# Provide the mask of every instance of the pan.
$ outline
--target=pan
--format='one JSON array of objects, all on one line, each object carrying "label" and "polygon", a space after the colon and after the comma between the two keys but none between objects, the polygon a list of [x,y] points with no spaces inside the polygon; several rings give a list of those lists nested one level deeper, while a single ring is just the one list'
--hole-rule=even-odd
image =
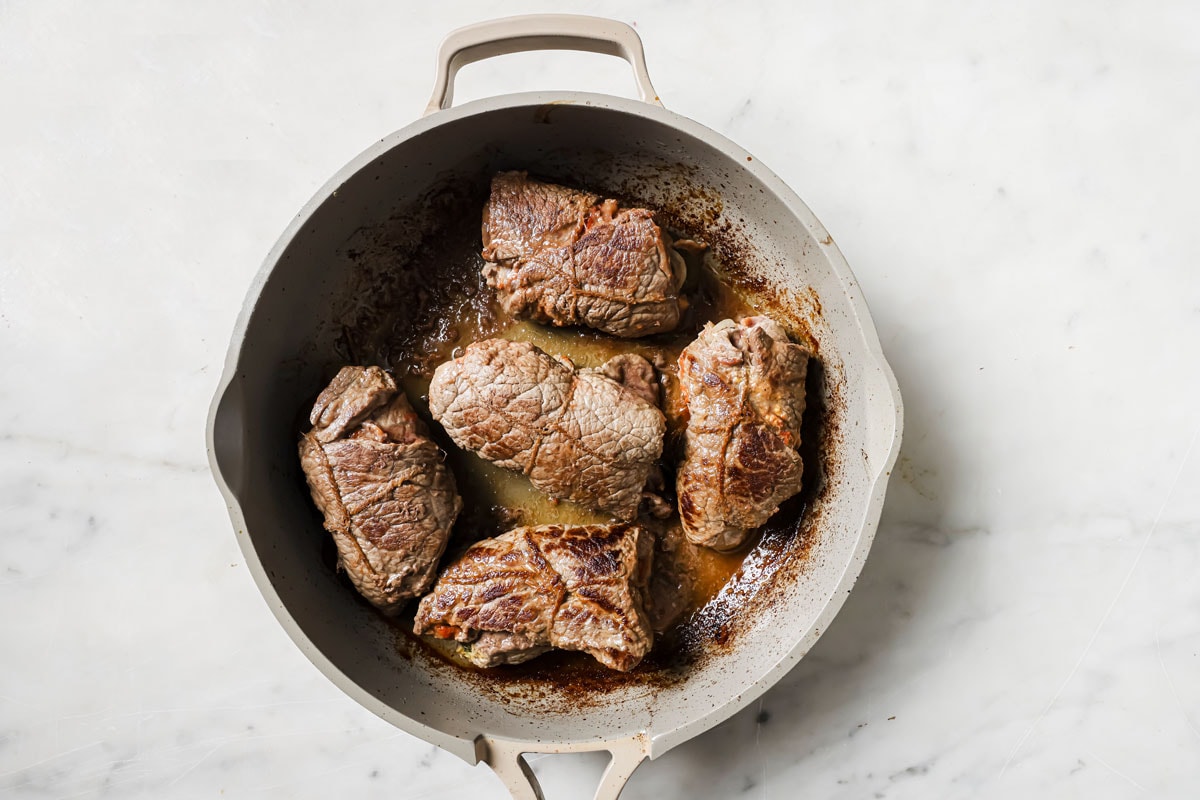
[{"label": "pan", "polygon": [[[900,441],[903,406],[858,285],[829,233],[791,189],[757,159],[721,135],[664,108],[651,83],[640,39],[630,27],[610,20],[570,15],[535,15],[484,22],[450,33],[439,50],[434,93],[423,118],[373,144],[335,175],[296,216],[267,256],[237,322],[208,421],[209,460],[249,568],[271,611],[304,654],[344,692],[385,720],[472,763],[487,762],[516,799],[542,797],[523,754],[604,750],[612,754],[595,798],[614,800],[635,769],[726,719],[768,690],[810,649],[842,605],[867,557]],[[809,338],[818,354],[820,382],[809,386],[810,401],[822,409],[819,463],[798,525],[765,533],[730,584],[698,613],[686,660],[610,681],[498,677],[450,665],[363,603],[336,573],[295,457],[295,440],[312,398],[338,366],[365,356],[354,351],[355,331],[372,324],[387,337],[404,335],[405,318],[381,313],[399,274],[421,279],[440,268],[415,256],[446,214],[467,204],[494,171],[508,167],[603,191],[660,209],[673,225],[705,240],[726,265],[726,280],[769,301],[773,313]],[[640,100],[579,92],[514,93],[451,106],[455,74],[464,64],[502,54],[538,49],[588,51],[619,56],[631,64]]]}]

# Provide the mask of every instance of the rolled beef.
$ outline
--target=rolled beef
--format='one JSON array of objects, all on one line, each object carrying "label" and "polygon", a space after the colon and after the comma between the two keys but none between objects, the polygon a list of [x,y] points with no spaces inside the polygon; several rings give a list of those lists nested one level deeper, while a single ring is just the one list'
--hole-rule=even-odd
[{"label": "rolled beef", "polygon": [[312,496],[337,547],[339,566],[345,570],[357,590],[374,605],[389,614],[397,613],[407,600],[422,595],[435,580],[436,568],[462,503],[441,451],[425,434],[424,427],[391,376],[378,367],[344,367],[317,399],[311,414],[312,429],[299,442],[300,461]]},{"label": "rolled beef", "polygon": [[582,325],[621,337],[638,337],[675,329],[682,311],[680,292],[686,273],[685,263],[647,208],[620,209],[616,200],[602,200],[596,195],[530,179],[525,172],[501,172],[493,178],[490,197],[483,212],[484,275],[509,314],[558,325]]},{"label": "rolled beef", "polygon": [[635,518],[647,481],[661,454],[666,421],[658,406],[654,367],[637,355],[620,355],[598,369],[577,370],[566,358],[554,358],[530,343],[491,339],[470,344],[461,357],[438,366],[429,388],[430,411],[457,445],[499,465],[527,475],[536,487],[554,497],[570,500],[609,514],[624,522]]},{"label": "rolled beef", "polygon": [[778,509],[780,504],[800,491],[803,467],[799,453],[801,422],[805,406],[805,381],[809,352],[791,341],[783,328],[767,316],[708,324],[679,357],[679,380],[688,415],[683,460],[677,474],[676,486],[683,529],[691,542],[721,550],[733,549],[743,543],[751,530],[764,524]]},{"label": "rolled beef", "polygon": [[524,662],[552,648],[586,652],[606,666],[621,671],[633,670],[653,645],[653,633],[646,610],[648,583],[654,546],[652,534],[637,525],[619,524],[574,526],[548,525],[518,528],[495,538],[479,541],[443,570],[432,592],[421,600],[415,619],[415,632],[460,641],[467,659],[481,667]]}]

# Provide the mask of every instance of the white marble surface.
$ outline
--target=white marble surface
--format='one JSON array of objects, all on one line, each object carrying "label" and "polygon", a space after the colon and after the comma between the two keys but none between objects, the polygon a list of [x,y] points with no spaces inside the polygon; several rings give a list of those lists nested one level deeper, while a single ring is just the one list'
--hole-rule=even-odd
[{"label": "white marble surface", "polygon": [[[844,611],[807,659],[753,708],[637,772],[625,798],[1195,797],[1200,783],[1200,210],[1200,11],[1194,3],[1038,2],[646,4],[613,0],[602,11],[637,24],[666,105],[736,139],[793,185],[833,233],[860,279],[907,401],[907,436],[872,558]],[[253,587],[204,460],[204,415],[246,287],[279,230],[327,177],[370,142],[418,116],[428,98],[435,42],[457,24],[551,4],[345,2],[304,9],[284,2],[78,3],[0,2],[0,492],[0,794],[6,797],[500,798],[496,779],[390,727],[343,696],[288,641]],[[463,71],[460,98],[514,90],[583,87],[629,95],[633,87],[620,61],[562,54],[513,57]],[[600,766],[594,757],[538,759],[549,799],[584,797]]]}]

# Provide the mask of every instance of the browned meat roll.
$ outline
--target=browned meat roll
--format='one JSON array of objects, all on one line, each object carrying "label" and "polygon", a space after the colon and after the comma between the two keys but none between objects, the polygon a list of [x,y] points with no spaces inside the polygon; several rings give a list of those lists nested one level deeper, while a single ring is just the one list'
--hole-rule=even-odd
[{"label": "browned meat roll", "polygon": [[649,209],[619,209],[616,200],[602,200],[596,195],[533,180],[523,172],[502,172],[493,177],[490,197],[483,212],[484,274],[507,313],[557,325],[582,325],[621,337],[638,337],[674,329],[682,312],[679,292],[685,277],[685,262],[674,250]]},{"label": "browned meat roll", "polygon": [[805,403],[805,382],[809,352],[791,341],[781,325],[765,315],[707,325],[696,340],[685,349],[679,358],[679,378],[688,416],[683,459],[676,482],[680,513],[686,535],[691,542],[723,550],[735,548],[744,542],[750,530],[764,524],[783,502],[800,491],[803,466],[798,450]]},{"label": "browned meat roll", "polygon": [[460,641],[470,662],[483,667],[524,662],[553,648],[586,652],[611,669],[626,671],[634,669],[653,645],[653,635],[645,609],[647,586],[653,554],[653,537],[640,526],[624,524],[578,526],[549,525],[518,528],[493,539],[479,541],[443,570],[432,592],[421,600],[415,620],[415,632]]},{"label": "browned meat roll", "polygon": [[553,357],[529,343],[492,339],[470,344],[462,357],[438,366],[429,389],[430,411],[457,445],[503,467],[526,474],[537,488],[555,497],[570,500],[630,522],[636,515],[646,483],[662,452],[665,419],[658,407],[654,367],[638,355],[620,355],[598,369],[575,370],[569,360]]},{"label": "browned meat roll", "polygon": [[299,449],[301,462],[313,499],[336,543],[340,568],[345,570],[360,594],[386,613],[397,613],[405,602],[424,593],[432,583],[453,524],[463,505],[439,448],[426,436],[422,424],[392,378],[379,367],[344,367],[317,399],[310,418],[313,428],[301,438]]}]

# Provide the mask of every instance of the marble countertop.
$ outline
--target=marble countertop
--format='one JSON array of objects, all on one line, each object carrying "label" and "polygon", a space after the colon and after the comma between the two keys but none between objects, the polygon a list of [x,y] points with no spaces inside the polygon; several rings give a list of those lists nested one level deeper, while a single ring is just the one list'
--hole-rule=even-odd
[{"label": "marble countertop", "polygon": [[[1200,102],[1200,10],[1183,0],[1146,5],[1105,2],[750,4],[613,2],[602,13],[637,24],[663,102],[744,145],[798,191],[833,234],[860,280],[905,398],[908,428],[873,553],[845,609],[808,657],[759,702],[635,773],[624,798],[1194,797],[1200,778],[1200,350]],[[253,586],[206,463],[203,423],[236,315],[259,262],[291,217],[330,175],[372,141],[418,117],[429,95],[436,42],[456,25],[550,4],[344,2],[301,10],[296,4],[222,0],[201,4],[13,2],[0,5],[0,387],[0,791],[5,797],[502,798],[496,778],[393,728],[340,694],[287,639]],[[463,70],[458,98],[540,88],[582,88],[631,96],[634,86],[622,62],[588,54],[520,55]],[[603,764],[594,756],[536,758],[548,799],[585,797]],[[555,9],[595,11],[595,4],[566,2]]]}]

